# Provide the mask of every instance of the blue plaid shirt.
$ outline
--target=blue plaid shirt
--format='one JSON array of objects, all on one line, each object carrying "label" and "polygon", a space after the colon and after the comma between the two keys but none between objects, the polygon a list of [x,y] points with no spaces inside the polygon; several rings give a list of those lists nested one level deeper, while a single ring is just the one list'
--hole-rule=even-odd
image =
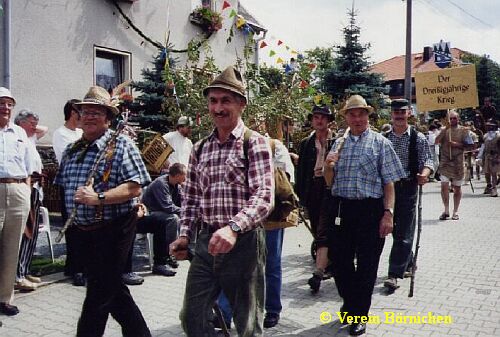
[{"label": "blue plaid shirt", "polygon": [[[369,198],[380,198],[384,196],[383,186],[387,184],[398,180],[406,176],[399,159],[394,150],[389,140],[382,135],[367,128],[357,139],[350,134],[345,141],[335,168],[335,174],[334,183],[332,187],[332,195],[355,200]],[[335,152],[339,142],[338,139],[333,146],[330,152]]]},{"label": "blue plaid shirt", "polygon": [[[392,131],[387,134],[387,138],[391,141],[394,149],[400,160],[405,171],[405,178],[410,178],[409,161],[410,132],[410,125],[402,135],[398,136]],[[418,158],[418,172],[421,173],[424,167],[428,167],[432,172],[433,168],[433,159],[430,150],[428,142],[425,136],[421,133],[417,131],[417,142],[416,142]]]},{"label": "blue plaid shirt", "polygon": [[[112,161],[111,173],[106,188],[102,180],[106,160],[104,159],[98,164],[97,172],[94,176],[94,189],[97,193],[106,191],[119,185],[126,182],[135,182],[143,186],[150,182],[150,177],[143,162],[139,151],[131,139],[123,135],[119,135],[117,139]],[[83,150],[80,150],[68,156],[68,150],[71,146],[66,149],[56,177],[54,183],[63,186],[64,190],[65,204],[66,209],[69,215],[74,207],[74,193],[78,187],[84,186],[90,171],[98,155],[105,147],[112,135],[112,131],[108,130],[105,134],[91,144],[82,160],[78,160]],[[135,198],[121,204],[107,205],[103,206],[103,220],[110,220],[117,216],[129,212],[136,202]],[[95,216],[96,206],[79,204],[77,208],[77,214],[74,222],[81,225],[87,225],[96,221]]]}]

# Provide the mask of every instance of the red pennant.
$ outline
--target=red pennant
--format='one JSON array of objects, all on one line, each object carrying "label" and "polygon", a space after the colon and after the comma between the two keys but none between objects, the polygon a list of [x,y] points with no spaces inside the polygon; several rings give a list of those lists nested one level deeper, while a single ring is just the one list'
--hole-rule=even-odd
[{"label": "red pennant", "polygon": [[308,64],[308,67],[312,70],[317,67],[315,66],[317,65],[310,63],[312,64]]},{"label": "red pennant", "polygon": [[303,79],[300,83],[299,87],[302,89],[304,89],[308,87],[308,83],[304,80]]},{"label": "red pennant", "polygon": [[284,43],[280,40],[279,39],[277,44],[278,46],[282,44]]},{"label": "red pennant", "polygon": [[229,7],[231,7],[230,3],[229,3],[226,1],[224,1],[223,5],[222,10],[224,10]]},{"label": "red pennant", "polygon": [[260,45],[260,48],[263,48],[267,46],[268,45],[264,42],[266,41],[262,41]]}]

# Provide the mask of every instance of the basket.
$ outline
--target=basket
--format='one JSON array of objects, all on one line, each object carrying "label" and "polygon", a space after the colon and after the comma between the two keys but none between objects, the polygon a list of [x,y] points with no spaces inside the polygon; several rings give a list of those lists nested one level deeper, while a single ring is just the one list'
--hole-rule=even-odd
[{"label": "basket", "polygon": [[145,146],[142,150],[141,154],[146,164],[148,171],[159,174],[165,162],[174,150],[163,138],[160,134],[156,134]]}]

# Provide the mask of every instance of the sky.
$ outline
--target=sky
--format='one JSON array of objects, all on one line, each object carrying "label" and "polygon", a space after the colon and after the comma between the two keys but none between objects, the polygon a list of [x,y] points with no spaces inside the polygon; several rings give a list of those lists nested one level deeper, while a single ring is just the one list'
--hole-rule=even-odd
[{"label": "sky", "polygon": [[[347,12],[352,6],[353,0],[239,0],[268,31],[266,38],[267,47],[259,51],[268,60],[263,60],[270,65],[280,56],[287,61],[291,57],[290,50],[301,52],[316,47],[329,47],[334,45],[343,44],[342,28],[349,24]],[[494,61],[500,64],[500,0],[412,0],[412,53],[422,52],[425,46],[431,46],[441,40],[449,42],[451,46],[480,55],[488,55]],[[357,15],[356,21],[361,30],[360,39],[362,43],[370,43],[371,47],[367,52],[371,62],[380,62],[405,53],[406,21],[407,1],[397,0],[355,0],[354,5]],[[268,58],[269,50],[275,50],[277,54],[272,59]],[[280,39],[284,43],[279,46],[277,44]],[[290,46],[288,51],[283,47]]]}]

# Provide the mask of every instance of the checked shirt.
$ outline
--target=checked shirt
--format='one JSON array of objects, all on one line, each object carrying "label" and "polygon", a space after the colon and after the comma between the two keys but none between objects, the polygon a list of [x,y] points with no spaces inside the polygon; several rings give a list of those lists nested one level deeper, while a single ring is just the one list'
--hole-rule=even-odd
[{"label": "checked shirt", "polygon": [[[368,198],[383,198],[383,186],[388,183],[393,182],[405,177],[405,173],[397,156],[389,140],[380,134],[367,128],[357,139],[350,134],[345,141],[335,168],[335,176],[332,191],[332,195],[354,200],[358,200]],[[337,140],[331,149],[331,153],[335,152],[338,146],[340,140]]]},{"label": "checked shirt", "polygon": [[[394,149],[399,158],[404,169],[406,174],[405,178],[410,178],[409,163],[410,130],[409,126],[406,131],[400,136],[398,136],[392,131],[388,133],[387,137],[392,143]],[[417,144],[418,162],[418,172],[422,172],[423,167],[427,167],[431,170],[433,170],[433,161],[428,142],[424,135],[418,131],[416,146]]]},{"label": "checked shirt", "polygon": [[[142,160],[138,149],[131,139],[123,135],[119,135],[116,141],[116,145],[111,163],[111,170],[109,179],[106,187],[103,181],[103,172],[105,172],[105,159],[101,160],[97,168],[97,172],[94,176],[94,189],[97,193],[106,191],[119,185],[126,182],[135,182],[143,186],[151,182],[150,177]],[[74,195],[77,187],[84,186],[95,160],[98,155],[106,146],[112,135],[112,131],[108,130],[104,135],[90,144],[84,157],[80,159],[83,149],[70,155],[66,155],[71,146],[66,149],[54,183],[63,186],[64,190],[66,211],[70,214],[74,206]],[[131,199],[121,204],[107,205],[103,206],[103,216],[102,220],[110,220],[119,215],[129,212],[137,200]],[[96,221],[95,218],[96,206],[79,204],[77,208],[77,214],[74,222],[79,225],[88,225]]]},{"label": "checked shirt", "polygon": [[180,236],[189,236],[196,231],[197,224],[201,221],[217,229],[226,226],[230,220],[236,222],[244,232],[251,230],[264,221],[271,209],[274,198],[274,177],[269,145],[266,138],[253,131],[249,140],[248,157],[248,163],[246,163],[243,148],[243,140],[245,127],[241,119],[225,143],[221,143],[216,136],[216,130],[206,139],[200,152],[198,161],[197,154],[200,142],[195,145],[190,157],[189,167],[181,210],[181,219]]}]

